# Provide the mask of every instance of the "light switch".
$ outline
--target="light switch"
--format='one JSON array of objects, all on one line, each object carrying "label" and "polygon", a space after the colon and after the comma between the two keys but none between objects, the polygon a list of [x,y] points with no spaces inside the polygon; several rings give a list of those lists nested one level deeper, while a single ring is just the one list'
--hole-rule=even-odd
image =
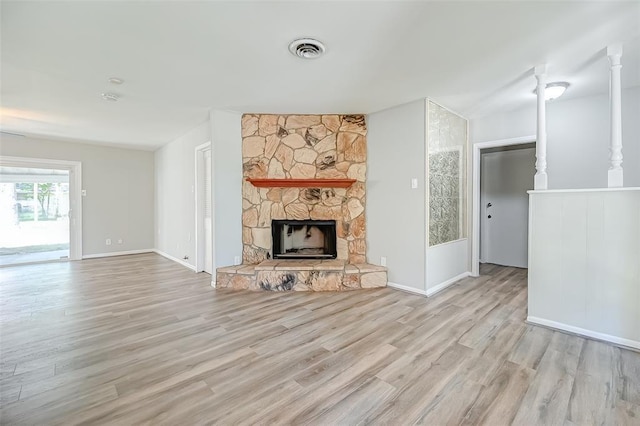
[{"label": "light switch", "polygon": [[418,179],[416,178],[412,178],[411,181],[411,189],[417,189],[418,187]]}]

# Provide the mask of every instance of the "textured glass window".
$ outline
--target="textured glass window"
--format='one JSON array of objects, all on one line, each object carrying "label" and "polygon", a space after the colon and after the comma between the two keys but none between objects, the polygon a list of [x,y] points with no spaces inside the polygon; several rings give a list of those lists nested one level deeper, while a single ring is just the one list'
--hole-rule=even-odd
[{"label": "textured glass window", "polygon": [[427,142],[428,162],[427,166],[428,176],[429,246],[437,245],[466,237],[467,163],[467,120],[428,100],[428,129]]}]

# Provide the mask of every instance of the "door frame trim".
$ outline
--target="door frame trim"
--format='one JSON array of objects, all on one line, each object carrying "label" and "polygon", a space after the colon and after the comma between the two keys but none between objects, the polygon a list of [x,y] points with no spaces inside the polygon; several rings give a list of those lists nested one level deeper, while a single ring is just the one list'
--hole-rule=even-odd
[{"label": "door frame trim", "polygon": [[530,135],[521,137],[473,143],[473,161],[472,172],[473,176],[472,183],[472,227],[471,268],[471,275],[475,277],[479,276],[480,234],[480,170],[481,150],[483,149],[510,146],[536,142],[536,135]]},{"label": "door frame trim", "polygon": [[69,260],[82,260],[82,190],[82,163],[78,161],[61,160],[27,157],[0,156],[0,165],[10,167],[43,168],[48,169],[69,170],[69,203],[70,207],[69,236]]},{"label": "door frame trim", "polygon": [[[195,180],[194,191],[195,213],[195,229],[194,233],[195,249],[194,268],[195,272],[203,272],[205,263],[204,257],[206,240],[204,233],[204,198],[200,195],[204,186],[204,151],[213,149],[210,141],[195,147],[194,151],[195,159]],[[212,170],[211,182],[213,188],[213,166]],[[213,222],[212,224],[212,249],[213,247]],[[213,203],[213,194],[211,194],[211,198]]]}]

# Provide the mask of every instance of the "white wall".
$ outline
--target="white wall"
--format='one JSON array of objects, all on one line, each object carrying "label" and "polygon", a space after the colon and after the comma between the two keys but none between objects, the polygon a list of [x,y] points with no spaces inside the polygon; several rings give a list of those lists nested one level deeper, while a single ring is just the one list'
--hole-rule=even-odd
[{"label": "white wall", "polygon": [[427,268],[426,272],[427,280],[426,291],[427,295],[431,295],[447,287],[447,286],[468,275],[469,267],[469,242],[466,238],[430,247],[427,249]]},{"label": "white wall", "polygon": [[[152,152],[79,143],[2,135],[0,139],[0,155],[75,161],[82,161],[82,186],[88,193],[82,198],[83,214],[83,255],[89,255],[136,250],[149,250],[154,248],[154,156]],[[106,238],[111,238],[114,243],[108,247],[105,243]],[[117,239],[123,239],[123,244],[117,244]]]},{"label": "white wall", "polygon": [[[547,152],[549,189],[586,188],[607,188],[609,129],[609,103],[607,95],[567,100],[558,99],[547,103]],[[470,120],[471,141],[474,143],[534,135],[536,131],[536,115],[535,98],[532,96],[531,107],[507,113]],[[622,98],[623,144],[624,187],[640,187],[640,106],[640,87],[623,90]]]},{"label": "white wall", "polygon": [[[480,261],[502,265],[526,268],[528,255],[528,209],[529,199],[527,191],[533,189],[533,185],[535,170],[535,148],[482,153],[481,159],[480,214],[481,219],[480,246]],[[486,208],[487,203],[491,203],[492,207]],[[493,216],[490,220],[487,215]]]},{"label": "white wall", "polygon": [[[425,291],[425,242],[426,238],[425,161],[425,124],[426,118],[425,101],[423,99],[372,114],[368,116],[367,154],[368,158],[367,177],[367,260],[378,265],[382,256],[387,257],[388,277],[390,282],[422,291]],[[411,189],[411,178],[418,179],[418,189]]]},{"label": "white wall", "polygon": [[233,265],[234,257],[242,255],[242,149],[241,126],[241,113],[215,110],[211,112],[210,119],[213,149],[213,181],[214,195],[213,199],[214,225],[214,268]]},{"label": "white wall", "polygon": [[178,259],[189,258],[184,261],[190,265],[195,266],[195,147],[211,140],[209,121],[201,124],[180,137],[159,149],[155,153],[155,221],[156,225],[155,242],[155,248],[161,252]]},{"label": "white wall", "polygon": [[530,216],[529,299],[528,319],[532,322],[640,348],[640,223],[640,189],[619,190],[543,192],[533,191],[530,196]]}]

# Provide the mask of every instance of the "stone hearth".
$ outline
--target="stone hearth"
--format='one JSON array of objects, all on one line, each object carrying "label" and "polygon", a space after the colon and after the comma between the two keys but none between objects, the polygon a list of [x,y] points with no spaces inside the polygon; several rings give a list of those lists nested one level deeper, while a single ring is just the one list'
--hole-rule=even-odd
[{"label": "stone hearth", "polygon": [[267,260],[255,265],[241,265],[219,268],[217,269],[216,288],[223,288],[253,290],[284,291],[339,291],[383,287],[387,286],[387,269],[380,266],[368,264],[348,264],[343,260],[334,259],[330,260]]}]

